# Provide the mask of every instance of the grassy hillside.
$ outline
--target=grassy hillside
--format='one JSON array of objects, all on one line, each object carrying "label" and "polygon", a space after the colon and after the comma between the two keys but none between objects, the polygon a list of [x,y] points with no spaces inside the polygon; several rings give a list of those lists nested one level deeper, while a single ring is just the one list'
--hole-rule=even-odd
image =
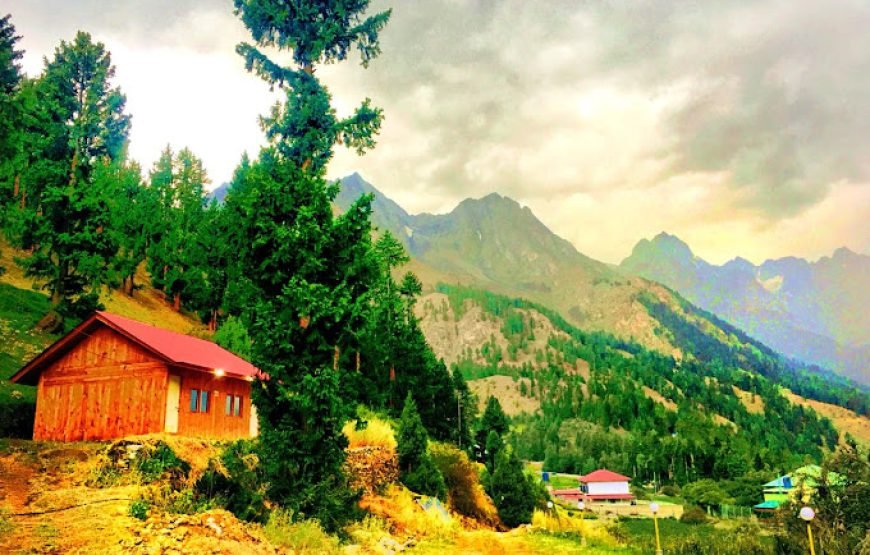
[{"label": "grassy hillside", "polygon": [[[527,458],[548,460],[563,470],[587,471],[586,466],[606,465],[637,476],[646,472],[642,467],[660,464],[664,472],[687,479],[703,476],[729,477],[746,471],[786,468],[808,456],[816,460],[840,440],[830,421],[811,408],[808,402],[782,395],[779,382],[801,376],[773,354],[762,351],[752,341],[725,330],[687,304],[669,317],[697,334],[693,343],[683,341],[683,336],[661,324],[658,332],[681,344],[681,359],[674,359],[609,335],[580,330],[553,311],[536,304],[470,288],[441,286],[438,292],[427,295],[417,304],[423,330],[437,354],[458,367],[478,393],[494,392],[512,413],[533,412],[531,416],[520,416],[519,446]],[[870,429],[870,419],[838,406],[853,419],[839,418],[842,431],[864,439],[860,429]],[[831,383],[829,389],[837,399],[866,399],[866,394],[843,383]],[[602,446],[615,428],[623,434],[607,448]],[[666,456],[653,454],[663,445],[677,452]],[[726,454],[733,457],[731,469],[722,461]],[[586,422],[580,428],[570,422]]]},{"label": "grassy hillside", "polygon": [[[59,337],[36,330],[36,324],[50,309],[49,297],[31,279],[27,278],[15,263],[14,258],[21,255],[0,238],[0,265],[6,270],[0,277],[0,370],[0,404],[8,403],[13,393],[17,401],[33,403],[35,387],[12,385],[6,380],[26,363]],[[162,293],[146,285],[130,297],[118,291],[106,290],[100,299],[108,311],[186,334],[204,335],[208,332],[196,317],[174,311],[170,305],[164,301]],[[140,283],[149,283],[147,275],[141,270],[136,280]],[[73,327],[79,322],[66,322],[67,330]]]}]

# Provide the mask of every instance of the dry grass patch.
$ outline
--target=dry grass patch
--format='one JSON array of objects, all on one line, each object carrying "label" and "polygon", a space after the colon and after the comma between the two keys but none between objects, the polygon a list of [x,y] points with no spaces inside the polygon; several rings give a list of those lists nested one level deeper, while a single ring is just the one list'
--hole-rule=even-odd
[{"label": "dry grass patch", "polygon": [[389,531],[391,535],[404,538],[410,537],[449,538],[454,537],[461,529],[453,519],[446,519],[432,511],[427,511],[422,508],[411,492],[402,486],[392,485],[387,488],[383,495],[371,494],[365,494],[360,502],[360,506],[371,514],[384,520],[389,524]]},{"label": "dry grass patch", "polygon": [[657,391],[647,386],[642,386],[642,390],[647,397],[660,404],[664,406],[667,410],[672,411],[677,411],[677,404],[670,400],[666,398]]},{"label": "dry grass patch", "polygon": [[846,434],[850,434],[858,443],[865,447],[870,446],[870,418],[858,414],[845,408],[835,405],[805,398],[794,393],[787,389],[782,389],[783,393],[792,403],[812,408],[820,415],[826,417],[831,420],[834,426],[841,435],[841,442],[843,442]]},{"label": "dry grass patch", "polygon": [[740,400],[749,413],[756,414],[763,414],[765,409],[765,405],[761,397],[748,391],[745,391],[735,386],[732,386],[734,393]]},{"label": "dry grass patch", "polygon": [[540,400],[528,395],[524,397],[520,392],[520,384],[524,383],[528,391],[531,392],[531,381],[526,378],[517,378],[516,380],[512,377],[497,375],[468,381],[468,385],[471,390],[478,398],[480,411],[483,412],[487,399],[491,396],[496,397],[500,402],[505,413],[511,417],[523,413],[534,413],[540,409]]},{"label": "dry grass patch", "polygon": [[350,449],[354,449],[362,447],[384,447],[395,449],[397,444],[392,426],[388,422],[375,418],[370,418],[366,423],[365,428],[357,429],[358,421],[354,420],[349,421],[344,425],[343,432],[348,440]]}]

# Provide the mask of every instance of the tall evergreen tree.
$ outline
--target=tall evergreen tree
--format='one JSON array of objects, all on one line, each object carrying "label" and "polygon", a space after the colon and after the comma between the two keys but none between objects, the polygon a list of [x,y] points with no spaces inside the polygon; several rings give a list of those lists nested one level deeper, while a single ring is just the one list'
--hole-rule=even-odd
[{"label": "tall evergreen tree", "polygon": [[499,516],[504,524],[513,527],[530,522],[538,499],[532,481],[523,472],[522,463],[508,446],[500,450],[496,457],[493,471],[487,482],[487,492],[493,500],[498,510]]},{"label": "tall evergreen tree", "polygon": [[113,263],[116,275],[115,280],[119,282],[125,295],[132,296],[137,286],[135,279],[137,269],[146,258],[152,239],[154,221],[158,210],[157,199],[150,188],[143,186],[141,170],[138,164],[124,161],[120,161],[104,167],[94,180],[98,183],[102,182],[104,187],[114,187],[118,191],[111,206],[112,230],[115,234],[119,248]]},{"label": "tall evergreen tree", "polygon": [[[149,252],[149,264],[153,282],[171,299],[176,310],[180,310],[184,301],[202,299],[207,296],[205,274],[208,262],[207,251],[217,236],[214,229],[204,229],[208,224],[204,191],[208,179],[201,160],[185,147],[175,155],[168,145],[150,173],[152,194],[156,197],[158,209],[152,229],[153,238]],[[205,233],[211,234],[208,238]]]},{"label": "tall evergreen tree", "polygon": [[[279,0],[235,0],[235,9],[257,44],[241,44],[236,50],[245,58],[246,68],[287,94],[262,121],[269,143],[247,172],[244,230],[247,248],[241,253],[244,272],[254,293],[245,316],[253,344],[252,359],[268,377],[253,388],[259,416],[262,466],[271,499],[291,508],[298,517],[316,517],[330,530],[338,527],[355,504],[342,469],[346,440],[340,430],[349,409],[339,394],[340,355],[355,344],[368,301],[367,293],[376,274],[369,261],[371,197],[363,197],[341,216],[334,217],[331,204],[337,193],[337,185],[326,182],[325,171],[337,142],[361,152],[373,146],[382,114],[366,100],[349,119],[339,119],[330,104],[330,95],[315,75],[315,65],[345,60],[351,47],[359,50],[364,66],[379,53],[378,35],[389,18],[389,11],[365,18],[367,0],[330,0],[290,3]],[[292,51],[293,64],[285,68],[268,57],[260,48]]]},{"label": "tall evergreen tree", "polygon": [[[5,212],[17,194],[15,174],[13,164],[18,155],[16,132],[20,127],[20,110],[18,94],[22,79],[20,60],[24,53],[15,47],[20,39],[17,35],[10,14],[0,18],[0,229],[5,228]],[[5,270],[0,266],[0,275]]]},{"label": "tall evergreen tree", "polygon": [[95,170],[122,158],[131,119],[124,111],[125,98],[118,89],[110,86],[114,71],[109,53],[101,43],[94,43],[89,34],[80,31],[71,43],[62,41],[35,87],[34,121],[38,127],[30,156],[41,162],[26,166],[22,176],[31,198],[23,215],[20,242],[33,253],[21,261],[27,275],[43,280],[51,294],[52,316],[43,321],[43,326],[57,328],[65,314],[86,312],[98,305],[99,287],[108,282],[110,262],[117,249],[112,234],[105,231],[111,226],[109,208],[114,191],[95,185]]},{"label": "tall evergreen tree", "polygon": [[428,452],[428,436],[418,413],[416,404],[412,395],[408,393],[404,403],[399,426],[399,431],[397,439],[397,451],[401,481],[410,489],[419,493],[445,499],[447,490],[443,476],[432,460]]},{"label": "tall evergreen tree", "polygon": [[479,425],[476,437],[478,445],[482,448],[486,447],[488,437],[490,432],[494,432],[502,439],[509,429],[509,424],[508,419],[502,408],[500,403],[496,397],[491,396],[487,399],[487,403]]}]

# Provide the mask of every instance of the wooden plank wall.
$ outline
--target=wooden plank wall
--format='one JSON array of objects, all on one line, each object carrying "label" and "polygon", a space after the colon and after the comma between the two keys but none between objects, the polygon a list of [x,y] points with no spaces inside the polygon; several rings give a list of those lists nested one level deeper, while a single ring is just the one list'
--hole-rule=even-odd
[{"label": "wooden plank wall", "polygon": [[108,439],[128,435],[163,431],[168,373],[165,365],[148,352],[106,327],[99,327],[43,372],[38,387],[34,439],[67,441]]},{"label": "wooden plank wall", "polygon": [[[251,412],[250,383],[244,380],[226,377],[215,377],[214,375],[202,372],[172,369],[172,373],[181,375],[181,397],[179,405],[179,424],[178,431],[180,435],[198,436],[229,439],[230,438],[244,438],[250,436],[249,421]],[[190,407],[191,389],[209,390],[209,408],[207,413],[191,412]],[[225,411],[225,395],[239,395],[243,397],[241,416],[226,416]]]}]

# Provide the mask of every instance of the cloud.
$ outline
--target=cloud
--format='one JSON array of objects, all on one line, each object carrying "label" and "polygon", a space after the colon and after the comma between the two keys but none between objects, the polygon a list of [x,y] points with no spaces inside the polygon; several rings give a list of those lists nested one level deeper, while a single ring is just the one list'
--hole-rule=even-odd
[{"label": "cloud", "polygon": [[[698,253],[713,259],[742,254],[800,254],[803,239],[808,253],[821,249],[821,235],[828,249],[844,244],[866,249],[868,204],[845,205],[841,199],[866,200],[870,172],[870,40],[870,4],[855,1],[761,0],[687,2],[652,0],[646,2],[485,0],[374,0],[372,11],[392,7],[393,17],[382,36],[383,53],[366,71],[353,63],[319,68],[340,113],[348,114],[366,96],[385,109],[386,117],[377,148],[362,158],[339,149],[330,169],[335,177],[357,170],[410,211],[448,211],[463,198],[498,191],[531,206],[542,220],[589,253],[614,262],[622,258],[638,238],[664,229],[699,240]],[[27,68],[78,28],[90,30],[114,52],[120,82],[134,116],[132,152],[148,167],[166,141],[201,154],[215,183],[228,179],[242,150],[255,151],[262,140],[256,119],[274,98],[260,81],[245,73],[233,47],[248,35],[233,14],[230,0],[81,1],[11,0],[9,9],[29,52]],[[814,234],[795,222],[821,222],[819,214],[832,215],[831,205],[852,211],[835,234]],[[734,233],[735,243],[726,251],[727,236],[713,241],[715,233]],[[783,229],[795,234],[790,248],[782,239]],[[753,237],[769,239],[769,245],[747,245]]]}]

